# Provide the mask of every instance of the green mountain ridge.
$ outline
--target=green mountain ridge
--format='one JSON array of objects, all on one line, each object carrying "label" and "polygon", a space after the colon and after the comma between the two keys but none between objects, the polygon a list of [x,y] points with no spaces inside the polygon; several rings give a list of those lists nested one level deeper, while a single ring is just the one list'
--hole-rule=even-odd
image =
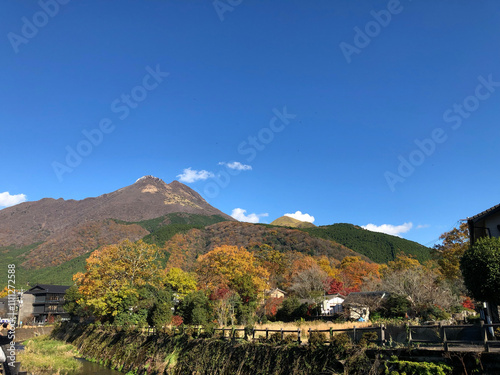
[{"label": "green mountain ridge", "polygon": [[406,254],[412,255],[421,262],[431,259],[431,249],[416,242],[404,239],[399,237],[377,232],[370,231],[355,225],[346,223],[339,223],[330,225],[321,226],[314,228],[299,228],[312,236],[330,240],[337,242],[353,250],[366,256],[375,262],[380,263],[385,263],[389,261],[394,260],[398,253],[402,252]]}]

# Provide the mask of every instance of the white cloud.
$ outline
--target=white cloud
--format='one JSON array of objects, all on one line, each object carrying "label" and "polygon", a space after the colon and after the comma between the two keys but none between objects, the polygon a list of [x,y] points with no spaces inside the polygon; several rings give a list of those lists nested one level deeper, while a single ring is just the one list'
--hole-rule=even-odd
[{"label": "white cloud", "polygon": [[408,232],[413,226],[413,225],[410,221],[409,223],[405,223],[401,225],[381,224],[383,225],[378,226],[374,224],[367,224],[366,226],[362,226],[362,228],[366,229],[371,231],[384,233],[400,237],[400,234]]},{"label": "white cloud", "polygon": [[195,182],[199,180],[206,180],[206,179],[214,177],[214,173],[204,170],[199,171],[195,170],[192,170],[191,167],[184,169],[182,174],[175,176],[179,178],[179,181],[187,183],[191,183]]},{"label": "white cloud", "polygon": [[11,195],[9,192],[2,192],[4,193],[0,193],[0,207],[8,207],[13,206],[26,201],[27,199],[26,195],[24,194]]},{"label": "white cloud", "polygon": [[423,225],[417,225],[416,229],[420,229],[429,228],[430,226],[429,224],[425,224]]},{"label": "white cloud", "polygon": [[248,170],[252,170],[252,166],[243,164],[239,162],[235,161],[236,162],[228,162],[230,163],[224,162],[219,162],[219,165],[224,165],[231,169],[233,169],[243,171]]},{"label": "white cloud", "polygon": [[236,208],[232,210],[231,216],[234,218],[239,221],[253,223],[259,223],[261,217],[266,217],[270,215],[267,213],[257,214],[253,213],[246,215],[246,210],[240,208]]},{"label": "white cloud", "polygon": [[316,219],[312,216],[306,213],[302,213],[301,211],[297,211],[294,213],[287,213],[283,216],[287,216],[301,221],[313,223],[315,220]]}]

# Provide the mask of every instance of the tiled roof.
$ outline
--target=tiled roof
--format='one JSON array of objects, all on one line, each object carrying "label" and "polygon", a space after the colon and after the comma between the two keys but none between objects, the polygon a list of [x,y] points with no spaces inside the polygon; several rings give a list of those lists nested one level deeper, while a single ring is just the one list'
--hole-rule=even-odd
[{"label": "tiled roof", "polygon": [[33,294],[38,292],[42,292],[51,293],[61,294],[65,293],[69,286],[58,285],[38,284],[28,290],[26,293]]},{"label": "tiled roof", "polygon": [[470,220],[475,221],[482,218],[487,215],[493,213],[498,210],[500,209],[500,204],[497,205],[492,207],[486,210],[471,217],[468,217],[467,220]]}]

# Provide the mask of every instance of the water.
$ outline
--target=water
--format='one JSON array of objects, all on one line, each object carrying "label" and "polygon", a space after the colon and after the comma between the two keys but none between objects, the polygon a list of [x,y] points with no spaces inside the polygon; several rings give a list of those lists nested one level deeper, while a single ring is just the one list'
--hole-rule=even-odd
[{"label": "water", "polygon": [[114,370],[112,370],[96,363],[94,363],[87,361],[83,359],[77,359],[82,362],[83,365],[79,372],[72,373],[72,375],[113,375],[124,374]]}]

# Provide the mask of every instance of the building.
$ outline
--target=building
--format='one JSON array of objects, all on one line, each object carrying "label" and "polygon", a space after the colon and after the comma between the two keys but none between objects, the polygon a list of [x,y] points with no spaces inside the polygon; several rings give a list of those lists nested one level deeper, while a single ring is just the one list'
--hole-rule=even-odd
[{"label": "building", "polygon": [[343,309],[342,305],[346,297],[342,295],[337,293],[338,294],[329,294],[325,295],[321,304],[321,315],[329,316],[341,313]]},{"label": "building", "polygon": [[375,291],[371,292],[353,292],[348,295],[345,299],[343,303],[343,307],[347,314],[348,319],[356,320],[369,321],[370,311],[376,310],[380,306],[384,299],[389,296],[389,292],[379,291]]},{"label": "building", "polygon": [[37,284],[23,294],[23,301],[19,311],[19,321],[23,321],[23,323],[44,323],[68,319],[69,315],[63,310],[64,298],[65,293],[69,286],[55,285]]},{"label": "building", "polygon": [[[500,204],[499,204],[471,217],[467,218],[469,233],[470,244],[473,245],[478,238],[487,237],[500,237]],[[484,310],[482,313],[487,322],[500,322],[500,310],[499,306],[484,302]]]},{"label": "building", "polygon": [[278,288],[274,288],[274,289],[267,291],[266,293],[269,298],[284,298],[286,294],[287,293]]},{"label": "building", "polygon": [[470,243],[474,245],[474,241],[482,237],[500,237],[500,204],[499,204],[482,212],[471,217],[467,218],[468,227],[469,229]]}]

